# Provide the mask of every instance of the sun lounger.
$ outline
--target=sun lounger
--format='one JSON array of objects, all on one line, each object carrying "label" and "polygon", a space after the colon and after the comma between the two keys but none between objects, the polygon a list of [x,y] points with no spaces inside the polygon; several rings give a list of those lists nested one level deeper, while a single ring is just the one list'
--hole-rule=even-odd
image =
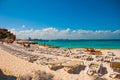
[{"label": "sun lounger", "polygon": [[80,56],[82,60],[87,60],[87,59],[89,56],[90,55],[83,54]]},{"label": "sun lounger", "polygon": [[111,56],[104,56],[103,59],[104,62],[109,62],[114,58]]},{"label": "sun lounger", "polygon": [[33,57],[29,57],[28,60],[28,62],[32,62],[32,63],[38,59],[39,58]]},{"label": "sun lounger", "polygon": [[57,64],[61,64],[67,62],[69,60],[62,59],[61,60],[51,61],[47,63],[51,65]]},{"label": "sun lounger", "polygon": [[95,58],[96,61],[103,61],[103,56],[99,55],[96,55]]},{"label": "sun lounger", "polygon": [[112,52],[109,52],[108,50],[107,55],[110,56],[114,56],[116,55]]},{"label": "sun lounger", "polygon": [[111,72],[110,70],[109,76],[113,78],[120,78],[120,61],[111,61],[110,64]]},{"label": "sun lounger", "polygon": [[79,70],[81,66],[84,66],[84,62],[82,61],[72,60],[74,61],[72,61],[65,63],[61,64],[64,66],[64,70],[68,72],[71,72],[75,70]]},{"label": "sun lounger", "polygon": [[62,64],[68,62],[70,60],[60,59],[62,60],[51,61],[47,63],[49,68],[53,70],[57,70],[58,69],[63,68]]},{"label": "sun lounger", "polygon": [[64,57],[70,57],[71,53],[66,53],[65,52]]},{"label": "sun lounger", "polygon": [[90,55],[85,54],[81,54],[81,59],[84,60],[93,60],[92,56]]},{"label": "sun lounger", "polygon": [[79,58],[77,59],[81,58],[81,54],[77,54],[73,56],[75,57],[73,58]]},{"label": "sun lounger", "polygon": [[113,61],[120,61],[120,57],[115,57],[114,56]]},{"label": "sun lounger", "polygon": [[88,65],[87,70],[87,74],[90,75],[94,75],[92,74],[97,73],[99,75],[103,74],[102,73],[102,67],[103,65],[98,63],[92,62]]}]

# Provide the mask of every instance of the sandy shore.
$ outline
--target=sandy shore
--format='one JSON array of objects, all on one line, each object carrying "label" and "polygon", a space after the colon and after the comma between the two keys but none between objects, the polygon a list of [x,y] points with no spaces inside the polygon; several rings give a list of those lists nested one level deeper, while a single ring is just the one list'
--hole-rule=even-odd
[{"label": "sandy shore", "polygon": [[[51,70],[47,67],[49,66],[44,66],[39,64],[38,66],[38,64],[29,62],[19,58],[13,55],[12,55],[5,51],[0,48],[0,69],[7,75],[13,75],[17,77],[21,75],[29,75],[27,74],[31,75],[35,72],[33,71],[39,70],[44,71],[48,73],[50,73],[54,75],[54,80],[102,80],[99,78],[102,78],[104,80],[116,80],[118,79],[113,79],[108,76],[108,74],[110,70],[110,68],[109,63],[103,63],[103,65],[105,69],[105,71],[108,71],[102,76],[90,76],[86,74],[86,69],[81,71],[77,74],[71,74],[67,72],[62,69],[60,69],[56,71]],[[105,54],[109,51],[114,53],[116,56],[120,56],[120,49],[98,49],[104,54]],[[60,56],[51,55],[43,54],[42,55],[53,57],[56,57],[60,59],[70,59],[72,58]],[[86,67],[91,61],[84,61]],[[39,52],[39,54],[37,53],[31,52],[31,54],[41,55],[40,54]],[[73,52],[76,50],[74,49],[70,50]],[[44,48],[43,46],[42,48]],[[73,58],[72,60],[74,60]]]}]

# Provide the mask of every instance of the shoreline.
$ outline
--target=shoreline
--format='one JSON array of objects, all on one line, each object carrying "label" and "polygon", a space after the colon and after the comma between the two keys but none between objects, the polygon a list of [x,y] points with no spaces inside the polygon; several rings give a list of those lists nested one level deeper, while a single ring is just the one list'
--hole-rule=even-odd
[{"label": "shoreline", "polygon": [[110,40],[112,39],[102,40],[103,39],[98,40],[94,39],[96,40],[92,39],[94,40],[87,40],[81,39],[83,40],[42,40],[38,41],[40,40],[36,41],[36,43],[44,45],[47,45],[52,47],[53,45],[53,47],[68,48],[88,48],[103,49],[105,48],[110,49],[120,49],[120,40],[119,39],[117,40],[112,40],[114,39]]},{"label": "shoreline", "polygon": [[[37,44],[40,46],[52,48],[57,48],[70,49],[88,49],[84,47],[72,48],[68,48],[57,46],[50,45],[44,44]],[[120,48],[94,48],[95,49],[120,49]],[[89,48],[93,48],[94,47],[87,47]]]}]

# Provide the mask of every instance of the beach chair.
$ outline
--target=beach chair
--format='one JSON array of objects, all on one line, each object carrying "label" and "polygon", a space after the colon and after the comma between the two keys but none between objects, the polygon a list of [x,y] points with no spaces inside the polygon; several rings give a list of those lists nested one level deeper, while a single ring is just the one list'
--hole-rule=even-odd
[{"label": "beach chair", "polygon": [[54,61],[58,59],[56,57],[52,57],[51,59],[51,57],[41,56],[37,59],[38,60],[34,62],[37,64],[46,65],[48,65],[49,60],[50,61]]},{"label": "beach chair", "polygon": [[70,57],[71,53],[67,53],[67,51],[64,55],[64,57]]},{"label": "beach chair", "polygon": [[96,55],[95,58],[96,61],[103,61],[103,59],[104,57],[100,55]]},{"label": "beach chair", "polygon": [[87,54],[81,54],[81,59],[84,60],[93,60],[92,56]]},{"label": "beach chair", "polygon": [[107,54],[109,56],[114,56],[116,55],[112,52],[108,51]]},{"label": "beach chair", "polygon": [[114,57],[113,60],[116,61],[120,61],[120,57]]},{"label": "beach chair", "polygon": [[47,63],[49,68],[52,70],[55,70],[63,68],[62,64],[68,62],[69,60],[64,59],[60,59],[62,60],[50,61]]},{"label": "beach chair", "polygon": [[111,56],[104,56],[103,59],[104,62],[109,62],[113,60],[113,57]]},{"label": "beach chair", "polygon": [[78,70],[82,67],[80,66],[84,66],[84,62],[83,61],[73,60],[74,61],[70,61],[66,63],[61,64],[64,66],[64,70],[68,72],[73,72],[74,70]]},{"label": "beach chair", "polygon": [[91,62],[88,66],[87,69],[87,74],[90,75],[94,75],[92,74],[97,73],[99,75],[103,74],[102,73],[102,66],[104,66],[100,63]]},{"label": "beach chair", "polygon": [[32,63],[38,59],[38,56],[33,56],[35,55],[31,56],[28,56],[26,59],[27,61]]},{"label": "beach chair", "polygon": [[80,56],[82,60],[87,60],[88,56],[89,55],[83,54],[80,55]]},{"label": "beach chair", "polygon": [[111,60],[110,65],[111,70],[110,71],[109,76],[113,78],[119,78],[120,80],[120,61],[112,61]]},{"label": "beach chair", "polygon": [[73,58],[79,58],[77,59],[81,58],[81,54],[77,54],[73,56],[75,57]]}]

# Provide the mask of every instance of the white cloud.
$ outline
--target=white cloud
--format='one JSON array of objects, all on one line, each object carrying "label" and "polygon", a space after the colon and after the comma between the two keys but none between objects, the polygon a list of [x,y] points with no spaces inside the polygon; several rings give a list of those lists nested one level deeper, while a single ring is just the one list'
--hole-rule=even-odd
[{"label": "white cloud", "polygon": [[25,28],[25,25],[22,25],[22,28]]},{"label": "white cloud", "polygon": [[18,31],[14,29],[10,29],[10,31],[14,33],[15,35],[16,33],[17,38],[20,39],[28,39],[28,37],[42,39],[120,39],[120,30],[113,31],[107,30],[98,30],[94,31],[90,30],[79,30],[81,29],[77,30],[72,30],[69,28],[68,28],[64,30],[59,30],[55,28],[49,27],[50,28],[46,28],[39,30],[31,30],[33,29],[27,30],[22,30]]}]

